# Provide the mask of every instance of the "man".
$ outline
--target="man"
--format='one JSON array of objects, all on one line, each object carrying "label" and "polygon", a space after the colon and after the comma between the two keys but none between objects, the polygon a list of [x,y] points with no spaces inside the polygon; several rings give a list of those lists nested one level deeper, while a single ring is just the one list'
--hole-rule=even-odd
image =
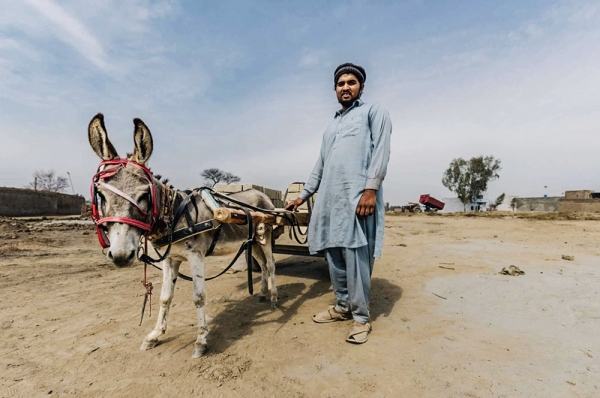
[{"label": "man", "polygon": [[327,260],[337,304],[322,312],[313,316],[314,323],[325,323],[355,319],[346,340],[357,345],[366,342],[371,331],[369,308],[370,282],[374,259],[381,256],[384,226],[384,204],[381,184],[385,176],[390,153],[391,123],[388,111],[377,103],[367,104],[360,99],[364,89],[366,73],[362,67],[349,63],[338,66],[334,73],[334,85],[338,100],[342,108],[335,115],[324,134],[319,158],[299,198],[287,205],[286,209],[294,211],[318,190],[319,194],[313,210],[309,227],[308,243],[311,254],[323,251]]}]

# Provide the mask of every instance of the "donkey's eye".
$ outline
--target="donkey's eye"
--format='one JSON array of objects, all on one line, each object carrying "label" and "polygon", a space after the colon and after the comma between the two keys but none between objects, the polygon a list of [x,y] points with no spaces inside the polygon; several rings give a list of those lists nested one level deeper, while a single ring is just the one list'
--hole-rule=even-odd
[{"label": "donkey's eye", "polygon": [[106,202],[105,198],[103,194],[99,192],[97,192],[97,199],[100,209],[104,209],[105,207]]}]

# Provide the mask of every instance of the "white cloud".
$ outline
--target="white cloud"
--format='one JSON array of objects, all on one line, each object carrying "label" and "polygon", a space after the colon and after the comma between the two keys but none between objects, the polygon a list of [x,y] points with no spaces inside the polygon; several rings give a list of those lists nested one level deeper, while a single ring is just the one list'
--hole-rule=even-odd
[{"label": "white cloud", "polygon": [[[109,134],[122,155],[132,149],[132,117],[142,117],[153,131],[156,146],[151,165],[181,188],[201,185],[200,170],[216,166],[240,175],[244,181],[284,189],[288,182],[305,179],[313,166],[324,130],[337,106],[330,81],[333,54],[319,48],[320,42],[268,69],[269,80],[252,86],[252,71],[243,70],[247,78],[241,85],[251,87],[248,96],[236,94],[213,101],[222,89],[234,91],[229,79],[218,88],[210,87],[216,76],[228,76],[252,61],[252,48],[240,43],[217,39],[217,35],[198,36],[194,56],[179,57],[175,44],[160,36],[155,24],[180,13],[178,2],[135,0],[86,2],[67,0],[60,2],[62,9],[81,23],[98,42],[111,69],[109,77],[93,63],[57,60],[57,48],[45,49],[48,33],[65,34],[71,31],[48,26],[50,20],[42,14],[28,12],[10,2],[12,17],[0,15],[1,31],[18,34],[0,38],[0,102],[0,138],[10,153],[2,154],[0,176],[17,177],[9,173],[27,152],[28,164],[20,163],[25,181],[34,169],[54,168],[58,172],[71,171],[77,191],[84,194],[97,161],[87,142],[85,127],[95,112],[105,112]],[[449,195],[440,183],[442,173],[452,158],[492,154],[503,160],[501,179],[492,185],[491,197],[498,194],[535,195],[544,184],[559,191],[577,188],[596,188],[593,159],[600,150],[600,140],[594,138],[600,119],[594,107],[600,95],[600,78],[598,74],[600,31],[598,9],[590,1],[563,2],[516,28],[488,35],[477,32],[450,34],[399,43],[394,47],[372,43],[363,51],[369,78],[364,99],[381,101],[391,112],[394,126],[392,157],[385,185],[386,199],[395,205],[414,200],[422,192],[444,197]],[[62,75],[52,68],[58,65],[67,69]],[[289,68],[291,63],[305,68]]]},{"label": "white cloud", "polygon": [[53,24],[60,39],[70,45],[84,57],[99,68],[103,69],[107,69],[108,65],[105,52],[99,40],[90,33],[83,23],[69,14],[62,7],[51,0],[23,0],[33,8],[40,13]]}]

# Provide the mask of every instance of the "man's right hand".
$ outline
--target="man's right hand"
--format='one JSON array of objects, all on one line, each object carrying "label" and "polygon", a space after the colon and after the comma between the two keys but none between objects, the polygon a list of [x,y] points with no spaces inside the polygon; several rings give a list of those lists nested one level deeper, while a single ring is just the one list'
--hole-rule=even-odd
[{"label": "man's right hand", "polygon": [[302,205],[302,204],[306,201],[300,198],[296,198],[295,200],[290,202],[285,206],[285,210],[297,211],[298,207]]}]

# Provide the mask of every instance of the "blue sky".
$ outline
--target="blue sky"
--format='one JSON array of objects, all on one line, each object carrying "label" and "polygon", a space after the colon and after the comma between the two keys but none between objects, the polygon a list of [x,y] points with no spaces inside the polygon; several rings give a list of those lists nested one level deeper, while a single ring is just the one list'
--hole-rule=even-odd
[{"label": "blue sky", "polygon": [[415,200],[425,192],[441,198],[452,196],[441,184],[442,173],[453,158],[492,155],[502,159],[501,179],[491,185],[489,197],[504,193],[521,196],[559,195],[567,189],[600,189],[595,171],[599,152],[600,100],[600,6],[597,1],[337,1],[212,1],[116,0],[94,1],[68,0],[0,0],[0,185],[24,187],[36,169],[51,169],[72,176],[75,191],[87,196],[88,184],[98,162],[87,141],[87,123],[96,112],[104,112],[109,135],[122,156],[132,149],[133,117],[142,117],[154,135],[155,149],[150,165],[180,188],[201,186],[200,170],[215,166],[241,176],[243,181],[285,190],[287,183],[307,179],[316,158],[324,129],[338,107],[331,83],[334,66],[349,61],[363,65],[368,74],[364,100],[380,102],[389,109],[393,122],[392,155],[385,184],[386,200],[396,205]]}]

